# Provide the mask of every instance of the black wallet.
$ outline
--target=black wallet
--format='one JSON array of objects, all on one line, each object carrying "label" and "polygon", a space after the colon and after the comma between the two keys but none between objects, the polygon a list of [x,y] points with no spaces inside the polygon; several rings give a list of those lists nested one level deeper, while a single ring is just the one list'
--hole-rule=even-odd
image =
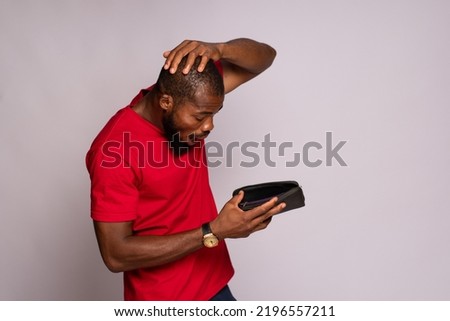
[{"label": "black wallet", "polygon": [[235,196],[242,190],[244,191],[244,197],[239,204],[240,208],[245,211],[261,205],[274,197],[278,197],[277,204],[284,202],[287,206],[280,212],[284,212],[305,206],[305,198],[302,189],[296,181],[280,181],[276,182],[269,182],[245,186],[233,191],[232,195]]}]

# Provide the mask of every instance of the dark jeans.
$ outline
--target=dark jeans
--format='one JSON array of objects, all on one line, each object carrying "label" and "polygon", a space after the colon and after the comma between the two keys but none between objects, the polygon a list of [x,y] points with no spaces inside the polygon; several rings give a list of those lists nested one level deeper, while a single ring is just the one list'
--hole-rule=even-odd
[{"label": "dark jeans", "polygon": [[229,288],[228,285],[227,285],[214,296],[209,300],[211,301],[236,301]]}]

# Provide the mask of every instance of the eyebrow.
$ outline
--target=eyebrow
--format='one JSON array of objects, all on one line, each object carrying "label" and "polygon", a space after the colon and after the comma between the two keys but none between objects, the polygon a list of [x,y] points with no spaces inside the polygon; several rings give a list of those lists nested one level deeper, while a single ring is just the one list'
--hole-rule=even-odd
[{"label": "eyebrow", "polygon": [[223,107],[223,103],[218,110],[216,110],[218,111],[214,113],[212,112],[202,111],[195,114],[208,115],[212,115],[218,113]]}]

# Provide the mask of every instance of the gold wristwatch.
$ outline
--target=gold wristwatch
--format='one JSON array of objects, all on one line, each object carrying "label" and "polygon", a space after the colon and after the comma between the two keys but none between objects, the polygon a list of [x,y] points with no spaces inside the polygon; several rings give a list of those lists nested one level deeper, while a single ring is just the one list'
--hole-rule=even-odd
[{"label": "gold wristwatch", "polygon": [[216,235],[215,236],[211,230],[210,225],[209,223],[206,223],[202,225],[203,241],[204,246],[208,248],[212,248],[217,246],[219,244],[219,240]]}]

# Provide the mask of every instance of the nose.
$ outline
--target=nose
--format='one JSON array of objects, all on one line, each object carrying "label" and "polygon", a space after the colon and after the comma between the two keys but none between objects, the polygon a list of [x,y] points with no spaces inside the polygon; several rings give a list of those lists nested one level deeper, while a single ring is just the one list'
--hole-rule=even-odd
[{"label": "nose", "polygon": [[202,127],[202,131],[205,132],[211,132],[214,128],[213,118],[214,117],[210,116],[205,121]]}]

